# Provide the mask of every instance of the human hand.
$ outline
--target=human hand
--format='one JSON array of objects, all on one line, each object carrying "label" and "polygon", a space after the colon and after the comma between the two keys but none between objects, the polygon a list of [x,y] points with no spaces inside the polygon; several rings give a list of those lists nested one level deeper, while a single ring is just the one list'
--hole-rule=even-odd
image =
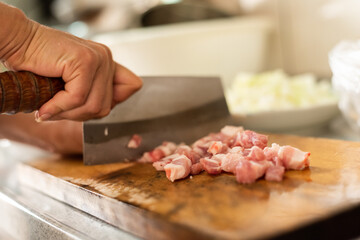
[{"label": "human hand", "polygon": [[26,18],[24,18],[20,21],[23,26],[17,27],[17,38],[12,49],[8,47],[7,51],[0,51],[0,56],[4,61],[7,68],[14,70],[25,70],[49,77],[62,77],[65,82],[65,90],[59,92],[39,109],[37,116],[39,121],[50,120],[68,119],[82,121],[94,118],[100,118],[106,116],[115,105],[125,100],[135,92],[142,86],[142,82],[140,78],[124,67],[113,61],[110,50],[104,45],[87,40],[81,39],[69,34],[41,25]]}]

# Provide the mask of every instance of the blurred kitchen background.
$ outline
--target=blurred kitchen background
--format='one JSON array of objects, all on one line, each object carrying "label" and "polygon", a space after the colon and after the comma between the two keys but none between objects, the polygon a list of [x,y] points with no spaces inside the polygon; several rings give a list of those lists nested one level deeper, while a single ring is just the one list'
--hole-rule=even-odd
[{"label": "blurred kitchen background", "polygon": [[106,0],[102,1],[90,0],[8,0],[4,1],[20,8],[31,18],[42,23],[71,33],[78,36],[104,43],[110,47],[115,60],[140,75],[216,75],[221,77],[225,88],[229,87],[239,72],[250,72],[257,73],[281,68],[290,75],[310,73],[319,78],[331,79],[332,75],[329,65],[329,51],[340,41],[346,39],[360,39],[360,0],[222,0]]},{"label": "blurred kitchen background", "polygon": [[[278,67],[291,74],[296,74],[306,72],[312,72],[320,76],[331,76],[328,61],[328,52],[336,43],[343,39],[356,39],[360,37],[360,2],[356,0],[252,0],[185,0],[181,1],[173,0],[106,0],[102,1],[90,0],[7,0],[6,2],[23,9],[29,17],[42,23],[62,29],[82,37],[93,38],[114,44],[118,41],[124,41],[117,35],[100,38],[99,34],[107,32],[125,32],[132,28],[140,31],[130,33],[144,35],[132,38],[151,38],[150,30],[143,34],[139,28],[152,25],[164,26],[154,29],[154,35],[161,34],[165,37],[166,33],[160,31],[174,28],[179,31],[188,31],[186,27],[182,29],[175,26],[165,25],[169,23],[187,21],[199,22],[201,20],[213,18],[224,19],[231,17],[234,21],[229,19],[222,23],[224,29],[229,28],[229,32],[221,31],[221,22],[217,27],[218,33],[214,32],[217,37],[217,51],[229,51],[221,54],[222,60],[228,65],[235,65],[239,71],[261,71]],[[238,31],[239,43],[226,41],[226,34],[237,34],[230,31]],[[183,50],[181,39],[169,39],[170,43],[165,43]],[[188,45],[188,54],[197,47],[196,42],[194,47]],[[211,23],[198,26],[200,32],[202,28],[210,27]],[[235,50],[236,56],[232,56],[231,51],[237,48],[242,50]],[[206,62],[207,55],[198,57],[203,57]],[[172,58],[177,58],[175,51]],[[241,40],[242,34],[246,40]],[[113,38],[112,42],[107,38]],[[157,56],[153,56],[154,62]],[[179,72],[182,66],[178,66]],[[128,34],[126,38],[130,41]]]}]

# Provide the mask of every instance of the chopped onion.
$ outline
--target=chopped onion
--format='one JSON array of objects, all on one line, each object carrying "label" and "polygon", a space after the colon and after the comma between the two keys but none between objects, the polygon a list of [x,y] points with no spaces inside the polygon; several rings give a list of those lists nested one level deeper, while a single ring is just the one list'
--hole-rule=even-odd
[{"label": "chopped onion", "polygon": [[257,74],[239,73],[234,80],[231,87],[226,92],[226,97],[231,113],[240,114],[245,114],[277,110],[285,110],[310,107],[324,104],[335,103],[337,102],[337,97],[334,93],[330,81],[325,80],[317,81],[315,76],[311,74],[304,74],[290,77],[281,70],[274,71]]}]

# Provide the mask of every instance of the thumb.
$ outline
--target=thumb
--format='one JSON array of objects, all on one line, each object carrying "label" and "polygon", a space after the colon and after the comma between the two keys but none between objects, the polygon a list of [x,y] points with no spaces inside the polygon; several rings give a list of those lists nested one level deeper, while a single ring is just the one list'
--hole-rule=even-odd
[{"label": "thumb", "polygon": [[127,99],[128,98],[142,87],[143,83],[140,77],[139,77],[129,70],[123,66],[119,64],[116,63],[116,67],[113,84],[113,103],[117,104]]}]

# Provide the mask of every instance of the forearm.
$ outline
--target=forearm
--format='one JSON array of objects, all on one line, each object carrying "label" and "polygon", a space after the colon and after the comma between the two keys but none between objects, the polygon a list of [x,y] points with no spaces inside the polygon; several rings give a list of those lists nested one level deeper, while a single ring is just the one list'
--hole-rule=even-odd
[{"label": "forearm", "polygon": [[32,137],[38,129],[38,124],[34,120],[33,116],[29,115],[21,114],[17,114],[12,116],[8,115],[0,115],[0,138],[4,138],[24,143],[31,144],[36,146],[47,150],[51,150],[52,146],[41,139],[35,139]]},{"label": "forearm", "polygon": [[21,55],[25,52],[33,37],[39,24],[36,23],[26,17],[24,13],[20,10],[9,5],[0,2],[0,22],[2,23],[2,27],[0,29],[0,59],[5,62],[9,57],[17,56],[21,57]]},{"label": "forearm", "polygon": [[31,145],[53,152],[67,154],[77,154],[82,152],[82,126],[80,122],[66,121],[47,122],[39,123],[34,120],[33,114],[24,114],[20,113],[13,115],[0,115],[0,139],[3,138]]}]

